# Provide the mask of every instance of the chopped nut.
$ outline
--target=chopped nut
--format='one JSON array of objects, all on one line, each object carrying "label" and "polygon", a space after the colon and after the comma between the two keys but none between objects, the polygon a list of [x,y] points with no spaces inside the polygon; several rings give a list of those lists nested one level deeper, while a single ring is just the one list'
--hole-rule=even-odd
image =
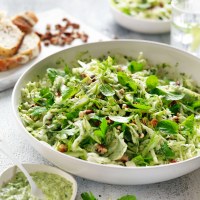
[{"label": "chopped nut", "polygon": [[86,114],[90,114],[95,112],[92,110],[85,110],[84,113]]},{"label": "chopped nut", "polygon": [[75,23],[71,23],[71,26],[75,29],[79,29],[80,27],[80,25]]},{"label": "chopped nut", "polygon": [[126,104],[122,104],[122,109],[128,108],[128,106]]},{"label": "chopped nut", "polygon": [[124,154],[124,155],[118,160],[124,163],[128,161],[129,160],[128,156]]},{"label": "chopped nut", "polygon": [[67,146],[64,144],[60,144],[58,147],[58,151],[62,152],[66,152],[67,150]]},{"label": "chopped nut", "polygon": [[[67,23],[63,24],[65,25],[57,24],[54,27],[55,30],[52,30],[51,25],[49,24],[46,25],[46,31],[44,34],[38,33],[37,33],[38,35],[41,39],[41,41],[44,41],[44,45],[47,46],[51,45],[49,44],[63,46],[67,44],[69,45],[76,39],[81,39],[82,42],[87,42],[88,40],[88,35],[84,33],[79,32],[80,25],[79,24],[70,22],[67,18],[63,18],[62,21]],[[49,42],[49,43],[47,42],[48,40]]]},{"label": "chopped nut", "polygon": [[52,37],[50,40],[50,43],[56,45],[58,44],[58,39],[60,38],[56,37]]},{"label": "chopped nut", "polygon": [[114,122],[108,117],[106,117],[107,123],[110,124]]},{"label": "chopped nut", "polygon": [[120,94],[124,94],[125,90],[123,88],[119,90],[119,92]]},{"label": "chopped nut", "polygon": [[50,45],[50,41],[48,40],[44,40],[44,44],[45,46],[49,46]]},{"label": "chopped nut", "polygon": [[49,24],[46,25],[46,30],[49,31],[51,30],[51,25]]},{"label": "chopped nut", "polygon": [[86,43],[88,39],[88,35],[84,34],[82,35],[81,36],[81,40]]},{"label": "chopped nut", "polygon": [[158,122],[158,120],[156,119],[152,119],[150,122],[150,123],[153,127],[157,126]]},{"label": "chopped nut", "polygon": [[107,148],[103,145],[101,144],[97,144],[96,147],[96,151],[100,154],[102,155],[106,153],[107,152]]},{"label": "chopped nut", "polygon": [[62,27],[60,24],[56,24],[55,27],[56,30],[60,30]]},{"label": "chopped nut", "polygon": [[170,104],[169,106],[171,107],[172,106],[176,105],[177,103],[176,99],[175,101],[174,99]]},{"label": "chopped nut", "polygon": [[142,132],[139,137],[139,138],[143,139],[141,138],[144,138],[144,134]]},{"label": "chopped nut", "polygon": [[173,118],[173,122],[174,121],[177,123],[179,123],[179,117],[177,116],[173,116],[172,120]]}]

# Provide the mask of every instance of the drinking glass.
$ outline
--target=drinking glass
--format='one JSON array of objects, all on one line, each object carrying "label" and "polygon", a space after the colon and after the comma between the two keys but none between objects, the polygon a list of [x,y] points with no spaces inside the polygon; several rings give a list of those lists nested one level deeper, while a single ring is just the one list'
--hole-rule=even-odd
[{"label": "drinking glass", "polygon": [[175,46],[176,47],[187,51],[199,57],[200,57],[200,1],[198,0],[172,0],[171,7],[172,5],[172,13],[171,34],[171,45]]}]

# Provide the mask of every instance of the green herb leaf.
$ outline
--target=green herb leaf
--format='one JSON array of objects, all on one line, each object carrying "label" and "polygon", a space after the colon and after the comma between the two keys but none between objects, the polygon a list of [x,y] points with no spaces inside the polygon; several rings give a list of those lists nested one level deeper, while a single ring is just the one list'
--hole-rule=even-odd
[{"label": "green herb leaf", "polygon": [[68,88],[63,92],[62,96],[62,100],[70,99],[71,97],[77,93],[78,89],[77,87],[72,87],[74,88],[70,87],[72,88]]},{"label": "green herb leaf", "polygon": [[124,86],[126,86],[127,82],[129,81],[130,77],[128,77],[126,73],[122,72],[118,72],[117,76],[118,78],[119,83]]},{"label": "green herb leaf", "polygon": [[179,111],[180,112],[181,105],[177,102],[176,104],[170,105],[170,107],[169,108],[172,113],[176,115]]},{"label": "green herb leaf", "polygon": [[46,113],[47,109],[45,107],[41,107],[37,106],[35,108],[34,106],[31,110],[31,116],[34,117],[39,117],[45,113]]},{"label": "green herb leaf", "polygon": [[47,70],[47,74],[49,78],[51,81],[51,82],[55,82],[54,81],[57,75],[57,70],[52,68],[48,68]]},{"label": "green herb leaf", "polygon": [[116,200],[137,200],[135,196],[133,195],[127,195],[123,196],[120,198]]},{"label": "green herb leaf", "polygon": [[173,159],[175,156],[175,154],[172,150],[168,145],[166,141],[165,143],[161,145],[161,147],[160,152],[164,155],[166,159]]},{"label": "green herb leaf", "polygon": [[106,134],[108,127],[107,120],[104,118],[103,118],[100,125],[100,129],[94,131],[94,135],[93,138],[96,142],[101,143],[102,139],[104,140],[106,136]]},{"label": "green herb leaf", "polygon": [[195,101],[192,105],[192,107],[194,110],[198,108],[200,108],[200,101]]},{"label": "green herb leaf", "polygon": [[72,73],[71,70],[67,64],[66,64],[64,68],[65,75],[66,74],[71,74]]},{"label": "green herb leaf", "polygon": [[146,166],[147,165],[147,161],[146,163],[142,155],[139,155],[135,157],[131,160],[135,163],[136,166]]},{"label": "green herb leaf", "polygon": [[143,69],[143,63],[135,61],[131,61],[129,65],[128,66],[128,70],[132,73],[139,71],[142,71]]},{"label": "green herb leaf", "polygon": [[104,138],[107,131],[108,126],[107,121],[105,118],[103,118],[101,124],[100,125],[100,129],[102,133],[104,136]]},{"label": "green herb leaf", "polygon": [[112,96],[116,93],[115,92],[110,85],[106,84],[102,84],[99,89],[101,93],[105,96]]},{"label": "green herb leaf", "polygon": [[151,109],[151,107],[147,105],[141,104],[132,104],[134,107],[142,110],[147,110]]},{"label": "green herb leaf", "polygon": [[158,130],[164,133],[169,134],[177,134],[178,132],[178,124],[177,124],[174,122],[170,120],[163,120],[159,122],[158,121],[157,128]]},{"label": "green herb leaf", "polygon": [[93,194],[92,192],[87,193],[89,192],[85,192],[81,194],[82,199],[85,200],[98,200]]},{"label": "green herb leaf", "polygon": [[195,122],[194,114],[191,115],[184,120],[181,124],[181,126],[182,126],[184,131],[189,131],[191,134],[194,130],[194,126]]},{"label": "green herb leaf", "polygon": [[68,120],[71,120],[78,117],[79,115],[79,111],[74,111],[66,113],[66,116]]},{"label": "green herb leaf", "polygon": [[43,98],[38,98],[36,99],[35,97],[34,102],[37,103],[38,105],[47,106],[45,107],[50,107],[54,102],[54,96],[52,92],[51,92],[49,88],[42,88],[40,91],[40,96]]},{"label": "green herb leaf", "polygon": [[156,88],[159,82],[158,83],[158,79],[157,76],[153,75],[150,75],[146,80],[146,84],[147,88],[152,89]]},{"label": "green herb leaf", "polygon": [[126,86],[133,90],[135,93],[137,90],[137,86],[136,82],[132,79],[130,78],[132,77],[127,76],[127,74],[123,72],[118,72],[117,76],[118,78],[119,83],[124,86]]}]

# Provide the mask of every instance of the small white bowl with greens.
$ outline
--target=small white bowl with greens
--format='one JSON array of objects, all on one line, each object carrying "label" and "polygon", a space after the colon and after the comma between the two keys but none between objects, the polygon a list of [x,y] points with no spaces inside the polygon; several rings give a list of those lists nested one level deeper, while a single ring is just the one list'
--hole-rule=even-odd
[{"label": "small white bowl with greens", "polygon": [[127,40],[119,40],[87,44],[70,48],[49,56],[35,65],[23,74],[15,86],[12,97],[12,103],[22,136],[26,138],[34,148],[50,161],[61,168],[74,174],[85,178],[101,182],[117,184],[143,184],[159,182],[175,178],[190,172],[200,166],[200,114],[200,100],[199,87],[195,82],[199,83],[199,72],[200,60],[190,54],[167,45],[147,41]]},{"label": "small white bowl with greens", "polygon": [[[75,200],[76,195],[77,191],[77,184],[75,179],[69,174],[57,168],[45,165],[35,164],[22,164],[31,175],[36,184],[43,192],[45,196],[45,200],[59,200],[63,199],[68,200]],[[31,194],[31,188],[26,178],[22,172],[15,166],[11,166],[0,174],[0,200],[13,199],[19,199],[40,200],[35,197]]]},{"label": "small white bowl with greens", "polygon": [[148,34],[165,33],[170,31],[171,8],[171,1],[169,0],[109,0],[110,8],[114,18],[118,24],[119,23],[122,26],[126,28],[134,31]]}]

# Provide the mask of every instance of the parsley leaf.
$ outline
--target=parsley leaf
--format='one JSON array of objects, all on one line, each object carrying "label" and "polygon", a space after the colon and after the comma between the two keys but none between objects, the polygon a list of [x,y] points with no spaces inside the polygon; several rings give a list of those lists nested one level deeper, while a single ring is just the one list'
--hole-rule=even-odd
[{"label": "parsley leaf", "polygon": [[166,134],[177,134],[178,132],[178,128],[179,128],[177,123],[174,122],[170,120],[163,120],[159,122],[158,121],[157,128],[158,130]]},{"label": "parsley leaf", "polygon": [[143,69],[143,63],[135,61],[131,61],[129,65],[128,66],[128,70],[132,73],[139,71],[142,71]]},{"label": "parsley leaf", "polygon": [[[97,136],[97,139],[96,137],[92,138],[99,143],[100,143],[100,140],[101,140],[103,139],[104,141],[108,127],[107,120],[104,118],[103,118],[100,125],[100,129],[94,131],[94,136]],[[101,139],[99,140],[99,137]]]},{"label": "parsley leaf", "polygon": [[175,154],[172,150],[168,145],[166,141],[165,143],[161,145],[161,149],[160,150],[161,154],[163,154],[164,155],[166,159],[173,159],[175,156]]},{"label": "parsley leaf", "polygon": [[181,130],[186,131],[192,133],[193,133],[194,129],[195,120],[194,115],[193,113],[192,115],[191,115],[184,120],[181,124],[181,126],[184,128]]},{"label": "parsley leaf", "polygon": [[118,72],[117,76],[118,78],[119,83],[124,86],[126,86],[131,89],[135,92],[137,91],[137,86],[136,82],[132,79],[130,78],[132,77],[127,76],[127,74],[123,72]]},{"label": "parsley leaf", "polygon": [[92,192],[87,193],[89,192],[85,192],[81,194],[82,199],[85,200],[98,200],[93,194]]},{"label": "parsley leaf", "polygon": [[158,83],[158,79],[157,76],[153,75],[150,75],[146,80],[146,84],[147,88],[152,89],[156,88],[159,82]]}]

